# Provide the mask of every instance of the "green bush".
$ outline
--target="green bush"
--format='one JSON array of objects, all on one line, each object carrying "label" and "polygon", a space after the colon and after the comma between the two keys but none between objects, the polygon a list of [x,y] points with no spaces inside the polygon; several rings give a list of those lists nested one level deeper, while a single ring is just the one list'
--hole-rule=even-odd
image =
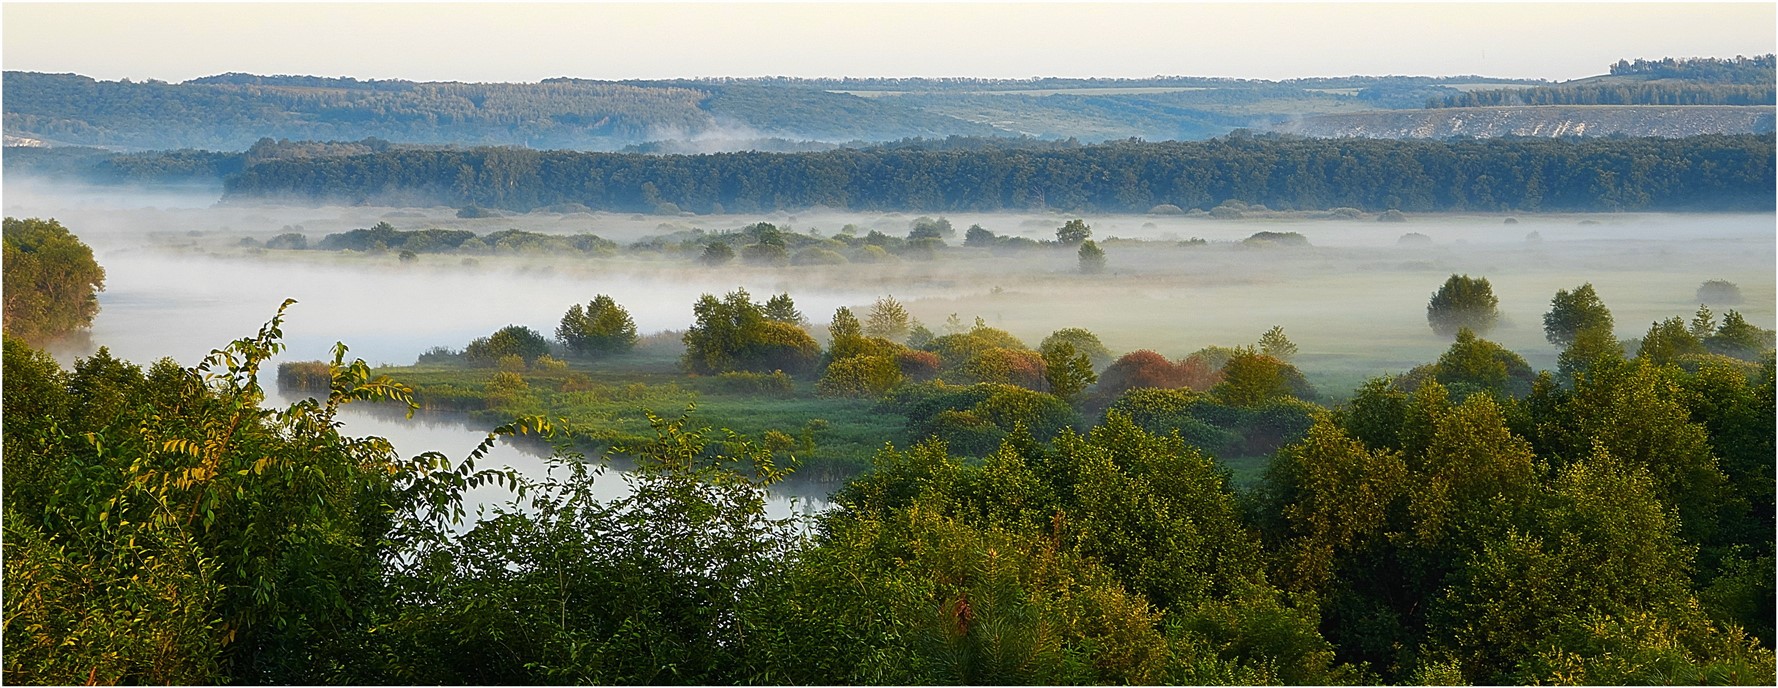
[{"label": "green bush", "polygon": [[822,396],[833,397],[877,397],[887,392],[905,379],[895,357],[876,355],[860,355],[837,360],[830,364],[816,386],[817,393]]}]

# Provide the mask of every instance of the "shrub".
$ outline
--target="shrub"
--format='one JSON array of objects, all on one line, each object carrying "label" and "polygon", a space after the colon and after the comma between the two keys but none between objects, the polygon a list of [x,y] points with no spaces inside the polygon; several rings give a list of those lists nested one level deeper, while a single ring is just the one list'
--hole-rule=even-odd
[{"label": "shrub", "polygon": [[902,382],[904,376],[894,356],[864,355],[850,357],[834,361],[827,369],[816,385],[817,393],[822,396],[833,397],[875,397],[880,396]]},{"label": "shrub", "polygon": [[1045,378],[1046,365],[1040,353],[1027,350],[994,347],[983,350],[968,359],[961,367],[961,372],[968,381],[982,383],[1005,383],[1035,390],[1047,389]]},{"label": "shrub", "polygon": [[939,357],[934,353],[909,349],[903,349],[895,354],[896,363],[903,375],[912,380],[919,382],[927,382],[936,377],[939,371],[940,361]]},{"label": "shrub", "polygon": [[716,387],[728,392],[778,397],[789,397],[794,395],[794,384],[792,378],[781,370],[775,370],[770,373],[741,371],[722,372],[716,376]]},{"label": "shrub", "polygon": [[1183,364],[1175,364],[1159,353],[1145,349],[1126,354],[1115,361],[1100,374],[1097,390],[1100,397],[1111,398],[1133,388],[1152,388],[1171,389],[1189,386],[1193,371]]}]

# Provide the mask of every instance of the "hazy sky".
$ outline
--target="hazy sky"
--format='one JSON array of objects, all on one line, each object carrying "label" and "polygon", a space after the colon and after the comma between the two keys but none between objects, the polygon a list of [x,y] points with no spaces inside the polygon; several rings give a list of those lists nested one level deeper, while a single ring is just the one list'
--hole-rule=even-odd
[{"label": "hazy sky", "polygon": [[100,78],[180,80],[226,72],[475,81],[534,81],[559,75],[607,80],[711,76],[981,76],[985,77],[1198,75],[1272,79],[1359,74],[1482,75],[1560,80],[1599,74],[1618,58],[1772,53],[1778,40],[1778,6],[1773,3],[1265,3],[1217,4],[1165,3],[828,3],[348,4],[297,3],[109,4],[5,2],[1,10],[4,69],[78,73]]}]

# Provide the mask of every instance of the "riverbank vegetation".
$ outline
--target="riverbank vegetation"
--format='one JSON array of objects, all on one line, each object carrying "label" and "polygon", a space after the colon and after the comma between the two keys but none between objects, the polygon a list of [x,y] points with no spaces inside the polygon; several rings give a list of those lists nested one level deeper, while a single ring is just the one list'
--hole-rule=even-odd
[{"label": "riverbank vegetation", "polygon": [[[1773,334],[1703,309],[1676,331],[1658,322],[1640,342],[1617,343],[1606,330],[1551,317],[1548,334],[1569,336],[1560,371],[1531,373],[1520,358],[1464,329],[1444,357],[1406,375],[1375,378],[1334,408],[1320,406],[1288,360],[1296,347],[1276,328],[1253,346],[1206,349],[1175,363],[1146,350],[1111,358],[1087,331],[1061,330],[1034,348],[984,324],[931,331],[880,300],[866,317],[836,311],[812,363],[790,328],[813,340],[788,294],[761,301],[739,291],[709,298],[676,350],[668,337],[641,337],[629,353],[573,355],[562,342],[485,361],[439,350],[425,367],[378,372],[343,359],[281,371],[326,387],[285,409],[262,409],[258,371],[281,346],[280,319],[188,370],[164,360],[145,369],[100,352],[67,370],[14,338],[6,344],[6,675],[9,682],[596,683],[1770,683],[1773,679]],[[525,416],[497,432],[606,441],[603,453],[635,463],[621,478],[574,459],[543,483],[485,470],[436,453],[401,459],[381,440],[341,437],[331,419],[344,402],[428,400],[468,378],[484,381],[460,392],[495,416]],[[762,493],[847,433],[875,442],[865,471],[836,491],[833,508],[805,526],[766,517]],[[512,505],[457,527],[466,487],[525,482]],[[756,432],[708,427],[774,412],[812,422]],[[595,409],[622,396],[636,421],[629,431]],[[598,480],[625,480],[627,497],[591,499]],[[650,408],[674,408],[696,390],[698,410],[664,417]],[[1552,315],[1569,312],[1582,286],[1552,299]],[[797,373],[758,370],[780,360],[806,363]]]}]

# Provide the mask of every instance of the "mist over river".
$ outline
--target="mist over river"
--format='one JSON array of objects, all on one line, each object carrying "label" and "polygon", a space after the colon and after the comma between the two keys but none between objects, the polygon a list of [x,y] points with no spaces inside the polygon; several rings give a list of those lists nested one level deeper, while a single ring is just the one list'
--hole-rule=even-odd
[{"label": "mist over river", "polygon": [[[913,214],[812,211],[746,216],[648,216],[601,213],[543,213],[464,221],[447,208],[216,206],[214,190],[163,190],[140,196],[117,190],[63,189],[8,178],[4,212],[12,217],[55,217],[91,246],[108,276],[90,336],[51,349],[65,364],[104,345],[120,358],[144,364],[165,356],[193,366],[211,350],[255,333],[285,299],[296,299],[283,324],[287,351],[273,362],[327,359],[336,341],[372,365],[408,365],[433,346],[456,348],[512,323],[550,335],[567,307],[606,293],[630,311],[641,335],[687,328],[696,298],[744,287],[758,299],[788,291],[820,340],[833,310],[848,305],[862,316],[874,299],[892,294],[935,332],[955,313],[964,324],[977,317],[1033,345],[1060,327],[1084,327],[1098,334],[1115,354],[1145,348],[1178,358],[1207,345],[1244,345],[1277,324],[1302,348],[1295,362],[1329,400],[1336,403],[1367,377],[1400,372],[1437,358],[1449,344],[1426,327],[1425,300],[1451,273],[1489,277],[1500,300],[1501,324],[1487,335],[1542,370],[1555,367],[1556,349],[1544,340],[1540,319],[1555,291],[1591,282],[1615,316],[1618,338],[1639,338],[1655,320],[1693,314],[1698,284],[1715,278],[1736,282],[1744,296],[1734,307],[1759,328],[1774,326],[1774,216],[1766,214],[1426,215],[1398,222],[1128,215],[1085,216],[1108,259],[1106,275],[1079,275],[1073,250],[946,250],[936,260],[826,266],[707,268],[684,256],[619,249],[618,256],[429,253],[401,262],[392,252],[270,251],[254,247],[281,233],[302,232],[312,245],[325,235],[388,221],[398,229],[447,228],[486,233],[507,229],[556,234],[593,233],[624,246],[646,237],[698,229],[720,233],[765,220],[795,232],[829,236],[841,231],[905,236]],[[389,437],[404,456],[432,450],[461,458],[486,435],[454,415],[424,415],[412,422],[381,409],[347,409],[347,432]],[[964,228],[977,223],[998,235],[1047,240],[1070,214],[1035,212],[948,215],[960,245]],[[488,465],[507,464],[539,476],[546,464],[534,448],[503,443]],[[1242,240],[1259,231],[1301,233],[1307,247],[1243,244]],[[773,513],[789,513],[792,505],[780,494]],[[616,495],[622,480],[605,480]]]}]

